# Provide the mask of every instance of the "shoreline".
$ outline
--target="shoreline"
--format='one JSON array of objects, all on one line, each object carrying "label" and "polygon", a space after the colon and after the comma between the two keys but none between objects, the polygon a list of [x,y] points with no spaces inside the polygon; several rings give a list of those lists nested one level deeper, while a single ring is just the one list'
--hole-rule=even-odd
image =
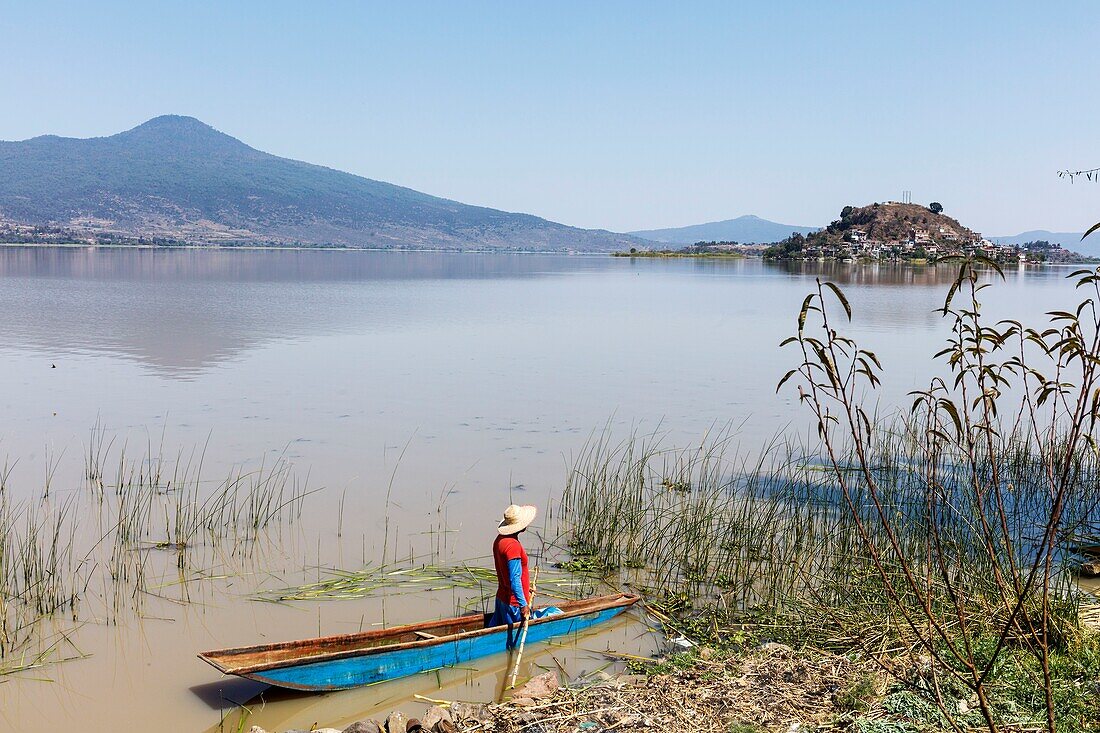
[{"label": "shoreline", "polygon": [[614,252],[584,252],[564,250],[521,250],[471,249],[372,247],[359,247],[320,245],[309,246],[297,245],[246,245],[200,244],[161,245],[155,244],[83,243],[34,243],[0,242],[0,249],[14,249],[18,248],[75,250],[80,249],[103,250],[157,250],[282,251],[364,252],[415,253],[472,254],[531,255],[544,255],[594,257],[607,257],[614,256]]},{"label": "shoreline", "polygon": [[[559,256],[563,257],[633,259],[653,259],[754,260],[771,264],[805,263],[862,266],[895,266],[921,268],[934,267],[953,263],[931,262],[918,262],[903,260],[845,262],[838,259],[817,260],[784,258],[778,259],[738,253],[730,254],[708,253],[663,253],[589,252],[546,250],[449,249],[441,248],[389,248],[336,246],[191,244],[181,245],[90,243],[34,243],[0,242],[0,250],[31,249],[70,251],[84,249],[92,250],[187,251],[209,250],[214,251],[268,251],[374,253],[410,254],[423,253],[463,255],[469,254],[488,255]],[[1100,258],[1091,260],[1060,262],[1034,262],[1022,263],[1028,268],[1084,266],[1100,264]],[[1015,263],[1005,263],[1006,270]]]}]

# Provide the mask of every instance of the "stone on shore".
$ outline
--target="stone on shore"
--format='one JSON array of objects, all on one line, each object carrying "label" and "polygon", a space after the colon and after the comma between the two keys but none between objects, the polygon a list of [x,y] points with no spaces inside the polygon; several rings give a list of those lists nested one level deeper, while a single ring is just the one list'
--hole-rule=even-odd
[{"label": "stone on shore", "polygon": [[399,711],[394,711],[388,716],[386,724],[386,730],[390,733],[406,733],[408,720],[406,715]]},{"label": "stone on shore", "polygon": [[376,721],[372,719],[355,722],[343,730],[343,733],[383,733],[383,726]]},{"label": "stone on shore", "polygon": [[425,713],[421,721],[422,726],[427,730],[434,730],[439,722],[445,720],[448,722],[453,722],[450,713],[443,707],[437,705],[429,708]]},{"label": "stone on shore", "polygon": [[487,712],[487,707],[483,704],[474,704],[462,702],[452,702],[450,708],[452,721],[458,723],[470,720],[482,722],[491,718]]},{"label": "stone on shore", "polygon": [[551,672],[547,672],[532,678],[514,692],[513,699],[525,698],[531,700],[535,700],[544,699],[552,696],[560,687],[559,681],[555,673]]},{"label": "stone on shore", "polygon": [[1100,560],[1088,560],[1090,561],[1083,562],[1080,567],[1080,573],[1083,577],[1087,577],[1091,578],[1100,576]]}]

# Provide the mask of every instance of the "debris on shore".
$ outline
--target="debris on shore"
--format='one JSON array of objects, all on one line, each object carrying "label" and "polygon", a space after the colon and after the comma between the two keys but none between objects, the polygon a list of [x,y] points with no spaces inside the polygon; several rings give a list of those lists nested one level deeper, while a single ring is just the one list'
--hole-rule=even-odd
[{"label": "debris on shore", "polygon": [[[694,731],[766,730],[803,731],[834,720],[850,708],[846,695],[866,674],[866,670],[844,657],[825,652],[795,651],[783,644],[768,643],[745,655],[715,655],[705,648],[692,656],[690,663],[651,675],[601,676],[595,683],[563,687],[553,671],[537,676],[515,691],[509,701],[491,704],[456,702],[429,707],[421,718],[406,719],[401,713],[393,713],[384,724],[371,720],[357,722],[342,730],[319,728],[313,733],[474,733],[479,730],[500,733],[599,733],[609,731],[689,730]],[[268,733],[257,726],[250,733]]]}]

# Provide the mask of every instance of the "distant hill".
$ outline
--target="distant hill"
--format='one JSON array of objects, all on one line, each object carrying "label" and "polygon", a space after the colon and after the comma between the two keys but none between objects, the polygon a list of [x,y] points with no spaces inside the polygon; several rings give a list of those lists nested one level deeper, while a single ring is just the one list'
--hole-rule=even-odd
[{"label": "distant hill", "polygon": [[848,206],[842,210],[840,219],[833,222],[818,235],[824,241],[839,242],[857,235],[862,240],[889,243],[916,240],[928,244],[942,246],[952,246],[968,242],[977,242],[982,238],[979,234],[964,226],[956,219],[944,213],[936,213],[926,206],[909,203],[887,202],[858,207]]},{"label": "distant hill", "polygon": [[630,236],[570,227],[533,216],[468,205],[327,168],[263,153],[191,117],[161,116],[123,133],[101,138],[81,139],[43,136],[20,142],[0,142],[0,219],[15,224],[61,227],[80,233],[156,238],[194,243],[339,245],[351,247],[611,251],[639,244]]},{"label": "distant hill", "polygon": [[670,244],[691,244],[703,241],[734,241],[744,244],[766,244],[780,241],[788,237],[793,233],[808,234],[820,228],[782,224],[770,221],[751,215],[746,215],[733,219],[674,228],[648,230],[629,232],[634,236],[651,241]]},{"label": "distant hill", "polygon": [[1057,244],[1069,250],[1091,254],[1100,254],[1100,237],[1094,235],[1084,240],[1081,239],[1082,232],[1052,232],[1044,230],[1032,230],[1015,235],[990,237],[990,240],[999,244],[1022,244],[1034,241],[1046,241],[1052,244]]},{"label": "distant hill", "polygon": [[873,259],[914,258],[925,259],[928,251],[947,253],[980,246],[981,236],[950,216],[921,205],[895,202],[886,202],[862,206],[844,206],[840,217],[825,228],[805,236],[796,234],[770,247],[764,254],[765,258],[796,259],[808,257],[844,258],[865,257]]}]

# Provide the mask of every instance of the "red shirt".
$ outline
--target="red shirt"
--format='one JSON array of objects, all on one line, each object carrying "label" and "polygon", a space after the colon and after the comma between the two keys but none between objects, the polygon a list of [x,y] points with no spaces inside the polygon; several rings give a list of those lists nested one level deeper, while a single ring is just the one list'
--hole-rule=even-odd
[{"label": "red shirt", "polygon": [[513,606],[519,606],[518,600],[512,592],[509,580],[508,564],[509,560],[520,559],[522,567],[522,585],[526,600],[529,604],[531,600],[530,582],[528,572],[528,556],[522,545],[517,538],[510,536],[498,535],[493,544],[493,554],[498,583],[496,598]]}]

